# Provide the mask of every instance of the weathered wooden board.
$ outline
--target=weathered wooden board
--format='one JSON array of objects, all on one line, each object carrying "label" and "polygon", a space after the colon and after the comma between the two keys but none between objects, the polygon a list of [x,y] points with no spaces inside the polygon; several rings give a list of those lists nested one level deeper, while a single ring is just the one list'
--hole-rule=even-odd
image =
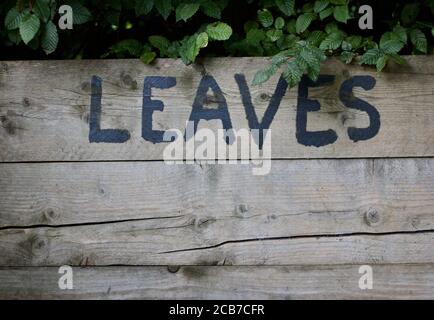
[{"label": "weathered wooden board", "polygon": [[333,266],[235,267],[109,267],[74,268],[74,288],[70,290],[59,290],[58,285],[59,276],[57,267],[23,268],[0,268],[0,299],[392,299],[434,299],[434,264],[424,265],[373,265],[373,290],[360,290],[358,286],[359,274],[359,267],[351,265]]},{"label": "weathered wooden board", "polygon": [[[434,228],[434,159],[354,159],[350,160],[273,160],[269,175],[255,176],[251,174],[251,165],[233,164],[222,165],[194,164],[167,165],[163,162],[46,163],[0,163],[0,228],[44,226],[68,226],[140,220],[145,223],[157,224],[180,224],[194,220],[198,223],[208,220],[209,229],[226,230],[226,236],[255,237],[301,235],[316,233],[385,232],[426,230]],[[368,212],[377,213],[372,217],[367,216]]]},{"label": "weathered wooden board", "polygon": [[[180,60],[161,59],[153,66],[145,66],[138,60],[51,61],[2,62],[0,70],[0,162],[51,161],[137,160],[162,159],[162,153],[167,143],[154,143],[142,139],[142,110],[144,78],[148,76],[167,76],[176,77],[176,86],[166,89],[152,89],[152,99],[164,101],[164,112],[156,111],[152,114],[154,130],[183,129],[191,113],[198,86],[204,74],[213,76],[220,88],[228,106],[229,115],[234,129],[249,128],[238,84],[233,76],[242,72],[249,84],[255,72],[268,62],[264,58],[219,58],[205,61],[202,65],[184,66]],[[390,68],[389,72],[378,74],[371,69],[354,66],[348,67],[335,60],[330,60],[324,65],[322,73],[337,77],[332,85],[309,89],[309,98],[321,102],[321,110],[307,114],[307,131],[330,130],[335,130],[338,137],[334,143],[320,147],[302,145],[296,138],[296,117],[299,101],[297,88],[287,90],[271,124],[272,136],[271,149],[273,158],[288,159],[292,158],[411,157],[434,156],[434,63],[431,57],[409,58],[409,66],[401,68]],[[368,102],[379,112],[381,124],[378,134],[367,140],[354,142],[349,138],[347,130],[351,127],[362,128],[369,126],[370,121],[367,113],[344,105],[339,98],[339,91],[343,82],[355,76],[368,76],[376,80],[375,87],[368,91],[358,86],[353,90],[354,96]],[[89,132],[91,79],[94,74],[102,79],[102,100],[101,129],[121,129],[129,131],[130,139],[123,143],[89,143]],[[249,88],[251,99],[259,119],[261,119],[274,93],[278,79],[276,77],[262,86]],[[199,127],[221,128],[221,120],[201,121]],[[204,108],[216,107],[215,99],[209,92]]]},{"label": "weathered wooden board", "polygon": [[348,160],[273,161],[270,174],[265,176],[252,176],[249,165],[167,165],[162,162],[92,163],[54,163],[0,164],[0,178],[0,265],[49,265],[172,264],[232,264],[236,265],[275,264],[310,264],[434,262],[434,159],[356,159]]}]

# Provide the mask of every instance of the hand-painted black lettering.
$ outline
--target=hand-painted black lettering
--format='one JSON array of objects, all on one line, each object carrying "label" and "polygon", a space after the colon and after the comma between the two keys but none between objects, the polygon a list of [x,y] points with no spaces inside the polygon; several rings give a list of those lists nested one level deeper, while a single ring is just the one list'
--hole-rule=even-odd
[{"label": "hand-painted black lettering", "polygon": [[128,130],[112,129],[101,129],[101,110],[102,88],[102,79],[94,75],[91,80],[91,103],[90,108],[89,131],[89,143],[121,143],[125,142],[130,139],[130,134]]},{"label": "hand-painted black lettering", "polygon": [[[205,75],[201,80],[197,90],[196,96],[192,107],[192,111],[189,118],[189,121],[193,121],[194,127],[193,135],[196,134],[199,121],[203,119],[204,120],[221,119],[223,127],[229,134],[226,137],[226,144],[232,144],[234,140],[230,135],[233,129],[226,100],[220,88],[214,78],[209,75]],[[218,107],[213,109],[203,107],[207,100],[207,93],[210,88],[213,91]],[[189,140],[191,137],[185,136],[185,140]]]},{"label": "hand-painted black lettering", "polygon": [[236,74],[235,79],[238,85],[241,96],[249,126],[250,129],[259,129],[259,142],[256,135],[253,135],[255,141],[261,150],[262,149],[264,137],[263,132],[264,129],[269,129],[283,97],[285,95],[288,85],[286,81],[281,77],[278,82],[277,86],[273,95],[265,112],[261,122],[259,122],[252,101],[250,91],[247,84],[244,74]]},{"label": "hand-painted black lettering", "polygon": [[366,112],[368,114],[370,121],[370,125],[366,128],[358,128],[352,127],[348,128],[348,134],[351,140],[355,142],[363,140],[367,140],[373,138],[379,131],[381,124],[380,115],[376,108],[365,101],[353,96],[353,87],[361,87],[366,90],[374,89],[376,82],[375,78],[368,76],[355,76],[342,83],[339,95],[342,102],[346,107],[355,109]]},{"label": "hand-painted black lettering", "polygon": [[337,139],[337,135],[335,131],[330,129],[325,131],[321,131],[313,132],[307,131],[307,113],[320,110],[320,103],[316,100],[308,99],[308,87],[318,87],[324,85],[334,83],[335,76],[331,75],[320,75],[316,82],[311,81],[307,76],[304,75],[299,85],[296,121],[296,137],[298,142],[303,145],[319,147],[334,143]]},{"label": "hand-painted black lettering", "polygon": [[143,95],[142,116],[142,138],[155,144],[165,142],[163,138],[164,131],[152,129],[152,116],[154,111],[164,111],[164,103],[160,100],[151,100],[152,92],[152,88],[165,89],[173,87],[176,85],[176,77],[149,76],[144,79]]}]

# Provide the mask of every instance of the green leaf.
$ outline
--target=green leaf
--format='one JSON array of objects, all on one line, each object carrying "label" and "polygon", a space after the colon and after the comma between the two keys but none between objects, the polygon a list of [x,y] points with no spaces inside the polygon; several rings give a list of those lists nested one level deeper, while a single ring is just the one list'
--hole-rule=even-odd
[{"label": "green leaf", "polygon": [[296,31],[297,33],[301,33],[308,29],[308,28],[317,15],[313,13],[304,13],[297,18],[296,23]]},{"label": "green leaf", "polygon": [[364,64],[370,65],[374,65],[376,64],[378,60],[382,55],[379,49],[375,48],[367,51],[361,58],[361,63]]},{"label": "green leaf", "polygon": [[348,6],[346,5],[342,5],[344,6],[336,6],[334,9],[333,14],[336,20],[343,23],[347,23],[347,21],[350,17],[349,15]]},{"label": "green leaf", "polygon": [[197,3],[181,3],[176,9],[176,20],[177,22],[181,20],[187,21],[190,18],[197,12],[201,4]]},{"label": "green leaf", "polygon": [[209,24],[206,28],[206,32],[211,39],[216,40],[225,40],[229,39],[232,34],[232,28],[228,25],[226,23],[220,22],[214,22],[216,23]]},{"label": "green leaf", "polygon": [[5,21],[4,23],[7,30],[11,30],[18,29],[21,21],[21,14],[16,7],[12,7],[8,12],[6,16]]},{"label": "green leaf", "polygon": [[143,46],[142,45],[138,40],[134,39],[125,39],[120,41],[114,45],[110,47],[110,52],[111,52],[122,58],[125,56],[129,56],[138,57],[140,56],[143,50]]},{"label": "green leaf", "polygon": [[311,32],[306,40],[313,46],[314,46],[318,47],[324,39],[325,39],[326,35],[323,31],[315,31]]},{"label": "green leaf", "polygon": [[407,62],[406,60],[397,54],[390,54],[387,56],[395,62],[401,65],[405,65]]},{"label": "green leaf", "polygon": [[396,25],[393,30],[393,32],[397,37],[399,40],[405,44],[406,44],[408,39],[406,29],[400,25]]},{"label": "green leaf", "polygon": [[258,11],[258,19],[261,24],[265,27],[269,27],[273,24],[274,20],[273,16],[272,16],[271,12],[266,9]]},{"label": "green leaf", "polygon": [[426,54],[427,52],[427,40],[425,34],[419,29],[413,29],[410,33],[410,38],[416,50]]},{"label": "green leaf", "polygon": [[330,8],[327,8],[319,13],[320,20],[324,20],[325,19],[333,14],[334,10],[332,7],[328,7]]},{"label": "green leaf", "polygon": [[201,8],[201,11],[206,15],[213,18],[220,19],[221,17],[221,9],[217,4],[212,1],[205,1],[200,4]]},{"label": "green leaf", "polygon": [[349,64],[353,61],[354,57],[354,54],[351,52],[347,51],[343,51],[340,56],[340,58],[344,63]]},{"label": "green leaf", "polygon": [[56,25],[51,21],[47,21],[49,22],[45,26],[44,24],[41,40],[41,45],[46,54],[49,54],[55,51],[57,47],[59,39]]},{"label": "green leaf", "polygon": [[271,42],[274,42],[278,40],[282,37],[283,33],[282,30],[275,29],[271,29],[266,32],[266,34],[268,38]]},{"label": "green leaf", "polygon": [[287,64],[287,66],[283,74],[284,79],[287,81],[290,88],[294,87],[300,82],[303,75],[303,71],[300,67],[296,62],[295,60],[290,60]]},{"label": "green leaf", "polygon": [[145,51],[140,57],[140,59],[143,63],[148,64],[150,64],[156,57],[156,53],[151,51]]},{"label": "green leaf", "polygon": [[278,19],[277,17],[274,24],[276,29],[282,29],[284,27],[285,23],[284,19],[282,17],[278,17]]},{"label": "green leaf", "polygon": [[36,0],[33,5],[32,11],[43,21],[46,22],[50,19],[51,13],[51,11],[47,1],[45,0]]},{"label": "green leaf", "polygon": [[381,72],[386,66],[388,61],[388,57],[385,55],[381,55],[378,59],[376,63],[376,66],[377,72]]},{"label": "green leaf", "polygon": [[155,2],[155,6],[157,10],[166,21],[167,19],[170,14],[172,10],[172,0],[156,0]]},{"label": "green leaf", "polygon": [[314,11],[315,13],[319,13],[324,10],[329,6],[330,2],[327,0],[317,0],[314,5]]},{"label": "green leaf", "polygon": [[206,32],[202,32],[197,36],[196,41],[196,46],[200,48],[203,48],[207,46],[209,41],[208,34]]},{"label": "green leaf", "polygon": [[341,45],[344,37],[343,36],[342,32],[336,31],[331,33],[322,41],[320,45],[320,49],[325,50],[334,50],[338,49]]},{"label": "green leaf", "polygon": [[403,43],[398,40],[387,40],[387,41],[380,43],[380,49],[386,53],[387,54],[395,54],[399,52],[403,47]]},{"label": "green leaf", "polygon": [[148,38],[149,42],[152,46],[156,48],[160,51],[160,55],[164,56],[168,55],[168,50],[170,46],[170,41],[166,38],[162,36],[157,35],[153,35]]},{"label": "green leaf", "polygon": [[142,15],[146,15],[151,12],[152,9],[154,5],[154,1],[152,0],[136,0],[135,9],[136,15],[138,16]]},{"label": "green leaf", "polygon": [[312,51],[307,48],[303,48],[300,52],[299,56],[298,57],[301,62],[301,64],[299,63],[301,65],[307,67],[313,67],[320,62],[318,60],[315,56]]},{"label": "green leaf", "polygon": [[276,4],[281,12],[285,14],[286,16],[290,16],[294,14],[295,12],[295,0],[276,0]]},{"label": "green leaf", "polygon": [[360,36],[351,36],[346,38],[346,42],[348,42],[351,46],[352,50],[356,50],[360,48],[361,48],[363,40],[364,39]]},{"label": "green leaf", "polygon": [[276,65],[272,64],[271,64],[264,69],[257,71],[252,82],[252,85],[259,85],[267,81],[268,80],[277,72],[278,68]]},{"label": "green leaf", "polygon": [[70,1],[66,3],[66,4],[70,5],[73,11],[73,24],[80,25],[78,24],[83,24],[91,20],[92,16],[92,15],[88,9],[78,2],[76,1]]},{"label": "green leaf", "polygon": [[19,26],[19,29],[21,37],[22,38],[24,43],[27,44],[35,37],[39,30],[40,26],[40,21],[38,17],[36,15],[32,14],[26,14],[22,19]]}]

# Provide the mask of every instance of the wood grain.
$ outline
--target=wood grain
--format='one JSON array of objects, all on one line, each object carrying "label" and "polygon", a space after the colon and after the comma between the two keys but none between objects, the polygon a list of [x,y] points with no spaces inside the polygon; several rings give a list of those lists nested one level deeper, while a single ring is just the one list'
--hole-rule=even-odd
[{"label": "wood grain", "polygon": [[[221,88],[227,101],[234,129],[249,128],[238,87],[234,79],[234,73],[244,73],[249,83],[256,71],[267,64],[267,58],[218,58],[206,60],[200,65],[186,66],[179,60],[161,59],[151,66],[146,66],[137,60],[57,61],[2,62],[0,70],[0,162],[37,161],[153,160],[162,159],[162,153],[167,143],[154,144],[141,138],[141,118],[143,78],[150,75],[172,76],[178,78],[176,87],[164,90],[153,89],[152,98],[162,100],[165,105],[164,112],[154,112],[154,130],[183,129],[191,111],[198,84],[203,74],[213,75]],[[358,66],[347,66],[336,60],[329,60],[322,69],[322,73],[336,75],[335,85],[309,89],[309,97],[322,103],[321,111],[309,113],[307,126],[309,130],[336,130],[339,139],[333,144],[319,148],[303,146],[297,142],[295,134],[295,118],[298,93],[296,89],[288,90],[272,123],[272,157],[280,159],[311,158],[424,157],[434,156],[434,80],[434,64],[431,57],[408,57],[408,67],[397,68],[392,66],[387,72],[378,74],[371,69]],[[368,91],[356,87],[354,94],[377,108],[381,116],[381,131],[372,139],[355,143],[350,140],[347,133],[349,127],[366,127],[369,122],[366,113],[344,107],[338,96],[339,85],[353,75],[369,75],[376,78],[376,87]],[[89,143],[90,80],[93,74],[103,78],[102,128],[128,129],[131,135],[130,140],[121,144]],[[253,103],[260,120],[273,94],[277,81],[276,77],[261,86],[250,88]],[[198,127],[221,128],[220,120],[202,121]]]},{"label": "wood grain", "polygon": [[434,264],[414,265],[373,265],[373,290],[360,290],[358,284],[360,276],[358,265],[324,266],[217,267],[104,267],[73,268],[73,290],[59,290],[58,285],[59,276],[57,267],[45,268],[0,268],[0,299],[286,299],[434,299]]},{"label": "wood grain", "polygon": [[376,263],[432,263],[434,258],[434,187],[434,159],[357,159],[347,160],[273,161],[270,174],[265,176],[252,176],[251,165],[167,165],[162,162],[94,163],[51,163],[1,164],[0,177],[0,213],[1,218],[0,243],[0,265],[13,266],[27,265],[40,266],[66,264],[74,265],[147,264],[181,264],[198,265],[227,264],[240,265]]}]

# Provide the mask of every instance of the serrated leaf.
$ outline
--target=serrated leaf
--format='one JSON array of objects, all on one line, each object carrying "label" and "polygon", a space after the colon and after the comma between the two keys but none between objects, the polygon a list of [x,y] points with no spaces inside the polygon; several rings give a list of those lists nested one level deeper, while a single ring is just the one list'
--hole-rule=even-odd
[{"label": "serrated leaf", "polygon": [[206,15],[213,18],[220,19],[221,17],[221,9],[217,4],[212,1],[205,1],[200,4],[201,6],[201,11]]},{"label": "serrated leaf", "polygon": [[78,2],[76,1],[70,1],[66,3],[66,4],[70,5],[73,11],[73,24],[80,25],[78,24],[83,24],[91,20],[92,16],[92,15],[88,9]]},{"label": "serrated leaf", "polygon": [[22,18],[21,14],[16,7],[12,7],[8,12],[5,18],[5,22],[4,23],[7,30],[11,30],[18,29]]},{"label": "serrated leaf", "polygon": [[304,13],[297,18],[296,23],[296,31],[297,33],[301,33],[308,29],[308,28],[316,16],[314,13]]},{"label": "serrated leaf", "polygon": [[380,44],[380,49],[386,53],[387,54],[395,54],[399,52],[403,47],[403,43],[401,41],[397,40],[388,40],[381,43]]},{"label": "serrated leaf", "polygon": [[43,21],[46,22],[48,21],[51,15],[51,11],[49,6],[46,0],[36,0],[33,5],[32,11]]},{"label": "serrated leaf", "polygon": [[220,22],[216,22],[211,24],[207,25],[206,30],[206,32],[211,39],[216,40],[225,40],[229,39],[232,34],[232,28],[228,25],[226,23]]},{"label": "serrated leaf", "polygon": [[328,23],[325,28],[326,33],[329,34],[340,31],[338,26],[335,22],[330,22],[332,23]]},{"label": "serrated leaf", "polygon": [[319,46],[321,42],[325,39],[326,35],[323,31],[314,31],[312,32],[311,32],[306,40],[313,46]]},{"label": "serrated leaf", "polygon": [[273,16],[272,16],[271,12],[266,9],[258,11],[258,19],[260,23],[261,23],[263,27],[269,27],[273,24],[274,20]]},{"label": "serrated leaf", "polygon": [[349,64],[353,61],[354,57],[354,54],[351,52],[347,51],[343,51],[340,56],[340,58],[344,63]]},{"label": "serrated leaf", "polygon": [[283,34],[282,30],[275,29],[271,29],[266,32],[266,34],[268,38],[271,42],[275,42],[281,38]]},{"label": "serrated leaf", "polygon": [[156,0],[154,4],[157,10],[166,21],[167,19],[170,14],[172,10],[172,0]]},{"label": "serrated leaf", "polygon": [[336,20],[343,23],[346,23],[350,16],[349,15],[348,6],[346,5],[342,5],[344,6],[336,6],[334,9],[333,14]]},{"label": "serrated leaf", "polygon": [[377,72],[381,72],[386,66],[387,65],[388,57],[384,55],[381,55],[378,59],[376,63],[376,66]]},{"label": "serrated leaf", "polygon": [[399,39],[399,40],[405,44],[406,44],[408,39],[406,29],[403,27],[399,25],[396,25],[393,30],[393,32]]},{"label": "serrated leaf", "polygon": [[312,65],[307,68],[307,74],[310,79],[314,82],[316,82],[318,79],[320,74],[321,66],[319,62],[318,62],[313,65]]},{"label": "serrated leaf", "polygon": [[330,8],[327,8],[319,13],[320,20],[324,20],[325,19],[333,14],[334,10],[332,7],[328,7]]},{"label": "serrated leaf", "polygon": [[359,61],[363,64],[371,65],[375,65],[382,54],[381,53],[379,49],[376,48],[368,50],[361,58],[361,61]]},{"label": "serrated leaf", "polygon": [[286,16],[290,16],[294,14],[295,12],[295,0],[276,0],[276,4],[281,12],[285,14]]},{"label": "serrated leaf", "polygon": [[317,0],[314,5],[314,12],[317,13],[318,13],[324,10],[329,6],[330,2],[327,0]]},{"label": "serrated leaf", "polygon": [[346,38],[346,42],[348,42],[351,46],[352,50],[356,50],[360,48],[361,47],[363,42],[363,38],[360,36],[351,36]]},{"label": "serrated leaf", "polygon": [[392,54],[388,55],[390,59],[391,59],[395,62],[401,65],[405,65],[407,62],[406,60],[397,54]]},{"label": "serrated leaf", "polygon": [[252,85],[259,85],[265,82],[271,78],[276,72],[278,68],[276,65],[271,64],[264,69],[257,71],[252,82]]},{"label": "serrated leaf", "polygon": [[312,51],[307,48],[303,48],[300,52],[300,53],[298,57],[302,63],[300,64],[306,67],[313,67],[318,64],[319,64],[319,62],[315,56]]},{"label": "serrated leaf", "polygon": [[198,10],[201,4],[197,3],[181,3],[176,9],[176,21],[178,21],[182,20],[186,21],[194,15]]},{"label": "serrated leaf", "polygon": [[32,14],[26,14],[21,20],[19,27],[20,34],[22,39],[25,44],[27,44],[35,37],[39,30],[40,26],[40,21],[38,17],[36,15]]},{"label": "serrated leaf", "polygon": [[322,41],[320,45],[320,49],[325,50],[335,50],[339,48],[341,46],[343,39],[344,38],[342,33],[338,31],[331,33]]},{"label": "serrated leaf", "polygon": [[417,50],[423,53],[427,53],[427,40],[425,34],[419,29],[413,29],[410,33],[410,38],[416,50]]},{"label": "serrated leaf", "polygon": [[43,50],[44,50],[46,54],[49,54],[55,51],[57,47],[59,39],[56,25],[51,21],[47,21],[49,22],[43,27],[43,30],[41,40],[41,46]]},{"label": "serrated leaf", "polygon": [[278,17],[278,19],[277,17],[274,24],[276,29],[282,29],[284,27],[285,23],[284,19],[282,17]]},{"label": "serrated leaf", "polygon": [[300,82],[303,75],[303,71],[296,62],[295,60],[290,60],[287,64],[287,66],[283,74],[284,79],[287,81],[290,88],[294,87]]}]

